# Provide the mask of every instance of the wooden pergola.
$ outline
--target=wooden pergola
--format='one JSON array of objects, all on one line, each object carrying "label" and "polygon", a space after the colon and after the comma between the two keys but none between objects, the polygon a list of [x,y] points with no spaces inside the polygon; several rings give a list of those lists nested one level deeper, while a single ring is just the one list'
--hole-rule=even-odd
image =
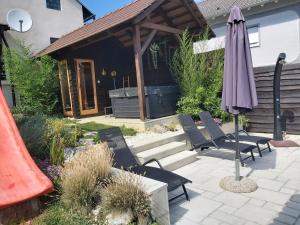
[{"label": "wooden pergola", "polygon": [[188,29],[195,34],[199,34],[207,25],[206,21],[193,0],[138,0],[104,17],[99,19],[92,23],[63,37],[41,52],[40,55],[51,54],[59,54],[64,51],[81,48],[112,37],[116,38],[122,46],[127,48],[132,46],[134,50],[135,66],[139,104],[140,120],[145,121],[145,97],[144,84],[143,55],[156,35],[171,35],[178,40],[183,32]]}]

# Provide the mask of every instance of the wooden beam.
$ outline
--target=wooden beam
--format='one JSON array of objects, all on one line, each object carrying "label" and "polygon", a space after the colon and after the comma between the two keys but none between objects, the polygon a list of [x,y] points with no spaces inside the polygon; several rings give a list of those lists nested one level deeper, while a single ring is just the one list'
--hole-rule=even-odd
[{"label": "wooden beam", "polygon": [[[160,15],[167,23],[170,27],[175,27],[175,25],[171,19],[167,16],[167,12],[165,12],[165,10],[160,6],[158,9],[158,11]],[[180,41],[180,37],[179,34],[174,34],[174,35],[176,39],[176,40]]]},{"label": "wooden beam", "polygon": [[139,23],[143,20],[149,15],[163,3],[164,3],[165,0],[158,0],[156,1],[142,13],[133,20],[133,24],[135,24]]},{"label": "wooden beam", "polygon": [[194,10],[192,8],[190,4],[185,0],[181,0],[182,3],[188,10],[192,15],[199,25],[199,26],[203,26],[203,24],[199,18],[196,14]]},{"label": "wooden beam", "polygon": [[154,30],[162,31],[164,32],[176,34],[182,34],[184,31],[178,29],[165,25],[157,24],[149,22],[145,22],[141,24],[142,27]]},{"label": "wooden beam", "polygon": [[144,81],[143,66],[142,57],[141,40],[140,31],[140,27],[139,25],[135,25],[134,28],[134,36],[133,34],[134,47],[135,65],[136,69],[137,87],[138,93],[139,107],[140,119],[143,121],[145,121],[145,98]]},{"label": "wooden beam", "polygon": [[175,25],[172,21],[167,15],[167,14],[164,9],[160,6],[158,9],[159,15],[166,21],[169,26],[174,27],[175,27]]},{"label": "wooden beam", "polygon": [[145,41],[142,47],[141,51],[142,55],[143,55],[146,50],[157,33],[157,30],[152,30],[151,32]]}]

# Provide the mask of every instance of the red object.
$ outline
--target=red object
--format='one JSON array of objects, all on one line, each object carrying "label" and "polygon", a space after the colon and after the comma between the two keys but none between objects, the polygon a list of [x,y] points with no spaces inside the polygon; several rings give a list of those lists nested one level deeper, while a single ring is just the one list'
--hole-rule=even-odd
[{"label": "red object", "polygon": [[48,193],[53,191],[53,186],[51,181],[40,170],[34,162],[27,150],[10,111],[0,87],[0,209],[8,207],[17,203],[25,201]]}]

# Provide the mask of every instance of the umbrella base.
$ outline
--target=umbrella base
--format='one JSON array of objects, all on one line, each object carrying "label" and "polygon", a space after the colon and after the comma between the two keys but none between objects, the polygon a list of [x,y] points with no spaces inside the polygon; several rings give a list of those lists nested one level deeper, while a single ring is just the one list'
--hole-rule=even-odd
[{"label": "umbrella base", "polygon": [[256,191],[258,187],[256,183],[252,180],[248,178],[241,177],[240,181],[236,181],[235,177],[233,176],[229,176],[224,178],[220,181],[220,187],[225,190],[228,191],[235,193],[248,193]]}]

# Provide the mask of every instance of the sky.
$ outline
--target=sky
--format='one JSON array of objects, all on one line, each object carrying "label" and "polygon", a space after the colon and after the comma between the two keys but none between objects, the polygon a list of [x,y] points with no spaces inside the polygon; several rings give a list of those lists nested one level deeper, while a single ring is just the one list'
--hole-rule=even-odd
[{"label": "sky", "polygon": [[[81,0],[82,3],[95,14],[96,14],[96,19],[105,15],[134,1],[135,0]],[[198,0],[197,2],[199,2]]]}]

